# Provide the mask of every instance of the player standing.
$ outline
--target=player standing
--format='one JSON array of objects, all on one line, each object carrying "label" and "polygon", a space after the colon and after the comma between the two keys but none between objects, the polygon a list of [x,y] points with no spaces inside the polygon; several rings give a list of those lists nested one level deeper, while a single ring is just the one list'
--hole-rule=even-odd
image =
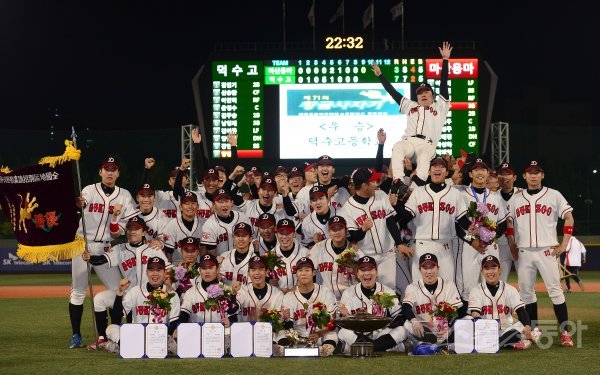
[{"label": "player standing", "polygon": [[570,282],[570,278],[574,279],[578,285],[581,291],[584,291],[584,286],[582,282],[578,273],[578,269],[582,266],[581,265],[586,263],[586,249],[583,243],[573,236],[572,235],[566,249],[564,264],[566,269],[572,274],[565,278],[566,290],[567,293],[571,293]]},{"label": "player standing", "polygon": [[411,179],[419,186],[424,185],[427,178],[428,163],[434,157],[436,146],[441,136],[442,129],[445,124],[447,114],[450,108],[448,85],[447,84],[449,69],[448,62],[452,49],[451,45],[444,41],[439,50],[442,57],[442,66],[440,82],[440,100],[434,103],[434,95],[432,87],[427,83],[421,83],[416,90],[417,102],[410,100],[398,92],[385,78],[377,64],[373,62],[373,71],[379,78],[385,89],[400,106],[400,112],[407,115],[407,126],[404,136],[393,146],[391,162],[391,166],[394,178],[404,179],[404,160],[407,156],[412,162],[417,164],[416,176]]},{"label": "player standing", "polygon": [[[497,170],[497,171],[500,194],[504,201],[508,213],[508,205],[509,201],[515,193],[521,190],[520,188],[513,186],[517,178],[516,174],[512,168],[510,167],[508,163],[503,163]],[[497,243],[499,250],[499,260],[501,265],[500,269],[501,271],[501,280],[506,282],[514,262],[513,257],[505,234],[498,239]]]},{"label": "player standing", "polygon": [[[521,298],[526,305],[526,309],[531,320],[534,325],[538,319],[535,289],[536,275],[539,270],[553,305],[555,315],[560,325],[562,346],[573,347],[573,342],[566,326],[568,322],[568,312],[564,294],[562,290],[558,265],[558,257],[564,252],[573,233],[574,219],[572,213],[573,209],[559,191],[541,185],[545,175],[542,167],[535,161],[531,161],[527,167],[523,176],[527,184],[527,190],[515,193],[509,205],[510,213],[509,229],[507,235],[512,254],[517,264],[517,271]],[[556,227],[559,218],[564,220],[563,236],[562,243],[557,242]]]}]

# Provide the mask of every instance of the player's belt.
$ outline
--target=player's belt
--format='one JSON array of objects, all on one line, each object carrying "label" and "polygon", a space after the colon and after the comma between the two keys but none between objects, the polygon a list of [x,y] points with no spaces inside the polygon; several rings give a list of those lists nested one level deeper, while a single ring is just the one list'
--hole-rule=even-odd
[{"label": "player's belt", "polygon": [[420,134],[415,134],[417,135],[412,135],[411,137],[419,138],[425,140],[430,143],[432,144],[433,142],[431,138],[425,136]]}]

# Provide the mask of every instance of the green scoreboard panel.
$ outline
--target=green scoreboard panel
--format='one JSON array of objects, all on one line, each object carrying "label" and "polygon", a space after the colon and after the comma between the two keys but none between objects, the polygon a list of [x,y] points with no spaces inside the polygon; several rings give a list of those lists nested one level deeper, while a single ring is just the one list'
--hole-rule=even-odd
[{"label": "green scoreboard panel", "polygon": [[[211,157],[226,158],[231,156],[226,134],[233,131],[238,133],[238,157],[243,158],[308,159],[326,153],[334,158],[373,158],[377,147],[376,131],[382,127],[388,134],[383,156],[390,157],[393,144],[405,133],[406,117],[398,111],[399,107],[385,91],[371,69],[371,62],[376,61],[387,78],[399,92],[409,99],[414,98],[414,87],[425,80],[439,93],[442,60],[438,58],[390,58],[377,59],[355,58],[240,60],[213,60],[212,67]],[[450,153],[457,156],[460,150],[479,153],[479,106],[478,81],[479,67],[477,58],[454,58],[449,60],[449,88],[451,107],[437,149],[438,154]],[[266,139],[271,143],[267,148]]]}]

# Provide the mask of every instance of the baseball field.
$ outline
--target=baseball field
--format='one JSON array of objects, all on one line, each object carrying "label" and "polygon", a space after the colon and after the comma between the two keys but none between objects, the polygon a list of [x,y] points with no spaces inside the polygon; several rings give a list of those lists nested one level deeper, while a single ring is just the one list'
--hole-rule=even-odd
[{"label": "baseball field", "polygon": [[[583,373],[592,374],[600,371],[600,363],[597,359],[600,347],[600,272],[584,271],[580,273],[585,283],[586,291],[581,293],[576,284],[572,285],[573,293],[566,294],[569,311],[569,317],[579,330],[573,334],[575,348],[561,348],[557,334],[551,334],[556,325],[546,324],[541,327],[547,333],[541,345],[548,348],[533,347],[527,351],[502,351],[498,354],[411,356],[404,354],[388,354],[376,359],[351,359],[339,356],[319,359],[247,358],[202,359],[124,360],[115,355],[103,351],[89,352],[85,349],[68,349],[68,343],[71,336],[67,305],[70,275],[0,275],[0,351],[0,365],[2,375],[16,373],[101,373],[121,374],[150,372],[157,373],[192,371],[215,374],[294,373],[370,374],[389,373],[418,373],[422,374],[459,373]],[[82,331],[85,344],[93,340],[92,320],[89,300],[86,301]],[[542,292],[538,294],[541,319],[554,320],[552,305],[546,294]],[[26,298],[15,298],[19,290],[28,290]]]}]

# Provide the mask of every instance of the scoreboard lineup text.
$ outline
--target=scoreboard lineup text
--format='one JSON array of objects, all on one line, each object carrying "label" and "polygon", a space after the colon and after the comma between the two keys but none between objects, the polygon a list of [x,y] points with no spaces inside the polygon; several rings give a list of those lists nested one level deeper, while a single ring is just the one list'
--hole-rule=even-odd
[{"label": "scoreboard lineup text", "polygon": [[[441,73],[442,59],[416,58],[391,58],[371,59],[355,58],[333,59],[270,60],[217,60],[212,62],[212,157],[217,158],[227,158],[231,156],[230,146],[227,141],[227,133],[238,132],[238,154],[240,158],[263,158],[265,137],[264,132],[264,111],[279,111],[278,103],[264,103],[264,90],[269,86],[284,85],[380,83],[370,67],[373,61],[377,62],[382,72],[391,83],[405,83],[416,84],[427,81],[438,95]],[[479,152],[478,130],[479,126],[478,58],[455,58],[449,60],[449,76],[448,83],[451,105],[441,137],[436,150],[438,154],[448,153],[457,155],[461,149],[470,152]]]}]

